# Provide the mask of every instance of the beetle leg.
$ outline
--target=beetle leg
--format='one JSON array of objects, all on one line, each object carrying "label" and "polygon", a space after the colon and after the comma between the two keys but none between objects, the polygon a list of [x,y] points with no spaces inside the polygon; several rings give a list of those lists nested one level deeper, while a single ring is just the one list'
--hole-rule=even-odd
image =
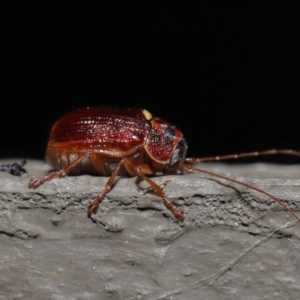
[{"label": "beetle leg", "polygon": [[90,155],[89,154],[85,154],[83,155],[74,161],[69,165],[65,168],[57,172],[52,172],[43,177],[36,178],[32,178],[29,182],[27,187],[35,189],[47,181],[51,181],[53,179],[64,177],[77,165],[86,157]]},{"label": "beetle leg", "polygon": [[167,196],[161,187],[154,182],[145,175],[145,174],[149,175],[153,174],[153,172],[150,167],[149,165],[145,164],[139,165],[135,165],[133,161],[129,160],[125,160],[125,166],[127,170],[130,169],[134,169],[135,172],[137,176],[139,176],[144,180],[149,183],[150,187],[154,189],[158,196],[162,198],[167,209],[168,209],[172,212],[176,219],[183,221],[184,219],[184,213],[183,209],[179,208],[172,203]]},{"label": "beetle leg", "polygon": [[126,159],[122,159],[118,164],[106,184],[105,187],[101,193],[97,197],[88,207],[87,213],[90,218],[91,214],[96,214],[99,206],[100,204],[103,200],[105,196],[110,190],[112,186],[120,168]]},{"label": "beetle leg", "polygon": [[[171,180],[166,180],[166,179],[161,182],[156,184],[162,189],[167,185],[167,183]],[[151,186],[147,188],[143,191],[143,194],[145,194],[149,192],[150,191],[154,190]]]},{"label": "beetle leg", "polygon": [[109,176],[111,174],[107,168],[105,163],[105,159],[100,155],[97,153],[91,153],[90,156],[90,160],[92,164],[96,170],[100,175]]},{"label": "beetle leg", "polygon": [[183,221],[184,219],[184,211],[173,204],[168,198],[163,190],[154,182],[145,175],[142,172],[138,171],[138,176],[142,177],[145,181],[147,181],[150,185],[156,192],[158,196],[162,198],[167,209],[168,209],[172,212],[176,219]]}]

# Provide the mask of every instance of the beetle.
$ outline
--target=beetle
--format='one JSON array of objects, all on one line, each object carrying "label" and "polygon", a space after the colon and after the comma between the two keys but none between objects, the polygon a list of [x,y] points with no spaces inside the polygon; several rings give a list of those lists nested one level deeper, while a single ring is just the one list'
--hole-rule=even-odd
[{"label": "beetle", "polygon": [[46,159],[48,164],[58,171],[52,172],[42,177],[31,179],[28,184],[29,188],[37,188],[47,181],[65,176],[71,172],[75,174],[84,173],[84,174],[97,173],[104,176],[110,176],[103,190],[88,207],[87,215],[96,214],[99,206],[105,196],[111,189],[117,175],[138,176],[147,182],[156,193],[163,201],[167,209],[171,211],[175,218],[180,221],[184,221],[184,213],[183,209],[173,204],[161,187],[148,177],[157,173],[168,174],[174,174],[192,171],[197,171],[245,186],[271,198],[279,204],[300,222],[300,218],[289,208],[274,196],[260,189],[237,180],[208,171],[194,167],[193,164],[208,161],[218,161],[245,157],[266,155],[283,154],[300,156],[300,152],[292,150],[273,150],[203,158],[186,158],[187,144],[181,131],[167,122],[153,116],[146,109],[130,108],[98,107],[87,107],[74,110],[66,114],[55,123],[51,130],[46,150]]}]

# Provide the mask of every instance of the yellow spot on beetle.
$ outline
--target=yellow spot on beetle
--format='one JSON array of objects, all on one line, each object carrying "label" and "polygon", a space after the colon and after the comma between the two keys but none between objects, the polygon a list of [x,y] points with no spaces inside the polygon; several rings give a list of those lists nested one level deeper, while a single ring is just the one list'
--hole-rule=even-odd
[{"label": "yellow spot on beetle", "polygon": [[147,120],[151,120],[152,119],[152,115],[149,111],[145,110],[143,110],[143,113]]}]

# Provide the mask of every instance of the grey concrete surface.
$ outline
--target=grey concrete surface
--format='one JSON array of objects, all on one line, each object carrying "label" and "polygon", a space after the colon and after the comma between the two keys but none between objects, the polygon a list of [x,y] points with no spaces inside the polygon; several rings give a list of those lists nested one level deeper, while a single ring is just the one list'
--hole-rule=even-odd
[{"label": "grey concrete surface", "polygon": [[[87,206],[101,190],[108,178],[85,175],[54,180],[32,191],[27,186],[29,178],[47,173],[50,169],[41,161],[29,160],[26,166],[29,175],[18,177],[0,172],[0,299],[221,299],[298,299],[300,294],[300,226],[289,214],[267,197],[242,186],[197,173],[174,176],[154,177],[155,182],[169,181],[164,189],[171,199],[185,210],[186,218],[184,222],[176,222],[160,200],[152,191],[142,194],[147,184],[134,178],[120,178],[102,203],[97,215],[89,219],[86,215]],[[240,180],[262,189],[280,198],[300,216],[300,166],[281,166],[262,164],[232,166],[218,163],[201,165],[206,169]],[[20,159],[0,160],[0,164],[21,161]]]}]

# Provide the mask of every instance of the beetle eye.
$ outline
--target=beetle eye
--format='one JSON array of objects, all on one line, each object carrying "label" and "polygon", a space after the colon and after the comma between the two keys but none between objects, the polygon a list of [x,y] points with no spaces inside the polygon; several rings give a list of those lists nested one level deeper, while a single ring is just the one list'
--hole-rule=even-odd
[{"label": "beetle eye", "polygon": [[172,168],[175,167],[179,162],[181,158],[183,162],[184,161],[186,156],[187,148],[187,144],[184,138],[181,138],[180,142],[178,144],[174,150],[168,166],[170,168]]}]

